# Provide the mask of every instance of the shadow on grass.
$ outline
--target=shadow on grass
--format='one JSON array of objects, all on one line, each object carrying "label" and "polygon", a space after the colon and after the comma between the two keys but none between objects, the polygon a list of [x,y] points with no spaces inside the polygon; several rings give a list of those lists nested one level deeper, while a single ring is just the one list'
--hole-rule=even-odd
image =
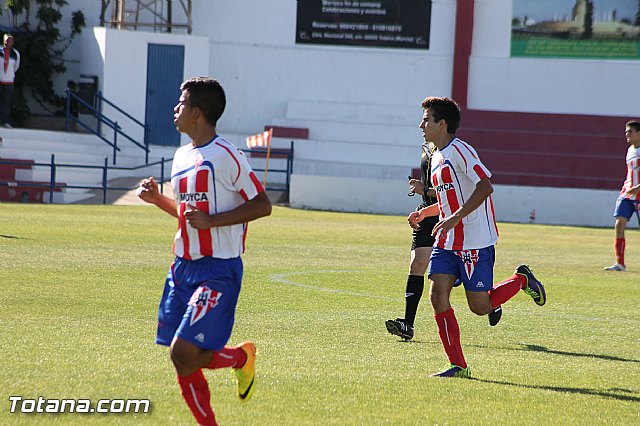
[{"label": "shadow on grass", "polygon": [[510,386],[533,389],[547,390],[557,392],[578,394],[603,397],[622,401],[626,401],[640,403],[640,396],[624,395],[634,392],[626,389],[614,388],[605,391],[601,391],[593,389],[558,386],[546,386],[530,385],[499,381],[474,378],[469,379],[478,382]]},{"label": "shadow on grass", "polygon": [[0,234],[0,238],[13,239],[25,239],[20,237],[9,235],[4,235]]},{"label": "shadow on grass", "polygon": [[529,351],[546,353],[558,355],[571,356],[578,357],[595,358],[612,361],[631,362],[636,363],[640,363],[640,360],[634,359],[627,359],[619,357],[614,356],[571,352],[563,351],[551,350],[543,346],[538,345],[534,345],[524,344],[524,350]]}]

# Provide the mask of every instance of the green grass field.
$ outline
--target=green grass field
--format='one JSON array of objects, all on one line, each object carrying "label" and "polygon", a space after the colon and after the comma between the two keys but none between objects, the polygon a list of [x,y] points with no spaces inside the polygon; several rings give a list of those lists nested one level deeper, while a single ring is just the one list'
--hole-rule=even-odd
[{"label": "green grass field", "polygon": [[[627,273],[607,273],[601,268],[613,262],[613,230],[500,223],[501,239],[497,247],[496,279],[507,278],[518,263],[529,263],[547,288],[548,304],[540,308],[522,292],[504,306],[502,322],[495,328],[469,311],[461,288],[454,290],[452,301],[460,324],[463,346],[474,376],[473,380],[428,378],[447,364],[426,294],[417,315],[415,340],[407,343],[386,333],[384,320],[402,315],[411,235],[403,217],[304,211],[275,207],[272,216],[250,224],[245,265],[245,277],[231,345],[251,338],[258,347],[258,385],[254,398],[245,405],[236,400],[234,377],[226,370],[205,372],[212,391],[212,402],[220,425],[640,425],[640,231],[631,229],[627,233]],[[79,206],[0,204],[0,370],[0,425],[57,424],[195,425],[179,391],[166,348],[154,344],[157,306],[171,257],[170,248],[176,225],[173,218],[150,206]],[[153,408],[149,414],[10,414],[10,395],[31,399],[150,399]]]}]

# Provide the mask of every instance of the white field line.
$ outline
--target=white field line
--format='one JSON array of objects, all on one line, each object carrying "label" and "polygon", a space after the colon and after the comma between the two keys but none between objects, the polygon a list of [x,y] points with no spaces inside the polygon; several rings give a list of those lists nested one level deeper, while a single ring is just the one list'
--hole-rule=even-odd
[{"label": "white field line", "polygon": [[[269,279],[278,283],[303,288],[320,291],[345,295],[393,301],[404,300],[404,298],[395,298],[341,290],[299,283],[289,279],[291,277],[305,275],[328,273],[356,273],[361,272],[356,270],[321,270],[315,271],[292,272],[288,273],[271,275]],[[608,318],[592,317],[568,313],[550,312],[548,310],[543,314],[550,317],[584,321],[596,321],[619,322],[635,324],[640,324],[640,320],[630,319],[620,320],[622,319]],[[525,311],[517,306],[513,306],[513,313],[517,313],[517,315],[532,316],[539,315],[538,311],[534,313]]]},{"label": "white field line", "polygon": [[303,275],[330,273],[355,273],[360,271],[348,270],[323,270],[319,271],[295,272],[280,274],[275,274],[269,277],[272,281],[297,287],[345,295],[377,299],[397,301],[402,299],[383,296],[379,296],[362,293],[341,290],[310,285],[306,284],[298,283],[289,279],[289,277]]}]

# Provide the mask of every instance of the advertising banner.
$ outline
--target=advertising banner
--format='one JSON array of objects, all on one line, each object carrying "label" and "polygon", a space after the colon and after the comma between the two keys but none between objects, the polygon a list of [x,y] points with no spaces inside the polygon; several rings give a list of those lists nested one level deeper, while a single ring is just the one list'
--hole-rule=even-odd
[{"label": "advertising banner", "polygon": [[640,59],[640,2],[636,0],[513,0],[511,51],[511,57],[538,57],[616,59]]},{"label": "advertising banner", "polygon": [[297,11],[296,44],[316,44],[373,47],[428,49],[429,43],[431,12],[431,0],[388,0],[366,1],[328,0],[297,0]]}]

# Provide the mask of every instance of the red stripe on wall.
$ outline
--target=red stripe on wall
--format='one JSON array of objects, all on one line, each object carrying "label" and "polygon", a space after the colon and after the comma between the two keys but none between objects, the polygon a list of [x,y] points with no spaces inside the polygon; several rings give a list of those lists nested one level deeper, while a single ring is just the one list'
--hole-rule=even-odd
[{"label": "red stripe on wall", "polygon": [[452,90],[452,96],[462,109],[466,109],[467,105],[469,65],[473,36],[474,12],[474,0],[458,0],[456,8],[456,16],[453,67]]}]

